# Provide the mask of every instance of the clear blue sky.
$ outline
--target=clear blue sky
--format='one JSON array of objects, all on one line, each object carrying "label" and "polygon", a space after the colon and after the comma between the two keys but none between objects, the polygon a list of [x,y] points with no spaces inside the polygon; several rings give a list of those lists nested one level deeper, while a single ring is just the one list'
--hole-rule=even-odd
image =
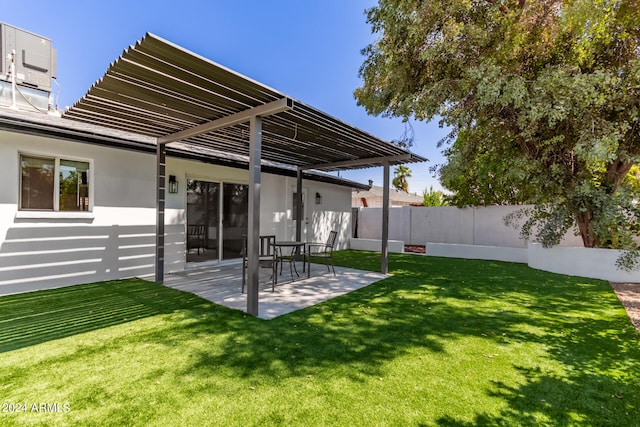
[{"label": "clear blue sky", "polygon": [[[109,64],[148,31],[276,89],[385,140],[398,139],[405,130],[401,120],[369,116],[362,107],[357,106],[352,92],[362,84],[357,74],[364,58],[359,51],[375,39],[363,11],[377,4],[375,0],[226,0],[129,1],[115,0],[100,2],[82,0],[66,0],[55,2],[40,0],[1,0],[1,21],[51,39],[57,51],[58,67],[58,82],[61,86],[59,107],[69,106],[82,97],[93,83],[103,76]],[[428,171],[429,166],[444,161],[436,143],[447,133],[435,123],[415,122],[413,126],[415,133],[415,144],[412,151],[429,158],[431,162],[410,165],[413,177],[409,179],[410,191],[420,193],[430,186],[442,188]],[[341,176],[365,183],[372,178],[376,185],[382,185],[382,168],[343,172]]]}]

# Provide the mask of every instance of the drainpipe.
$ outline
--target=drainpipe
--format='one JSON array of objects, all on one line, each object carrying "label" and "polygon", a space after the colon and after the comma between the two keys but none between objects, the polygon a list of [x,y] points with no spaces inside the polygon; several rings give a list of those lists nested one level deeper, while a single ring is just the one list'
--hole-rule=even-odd
[{"label": "drainpipe", "polygon": [[12,104],[10,108],[17,110],[16,97],[17,90],[16,71],[16,66],[15,62],[16,52],[14,48],[11,54],[11,58],[10,71],[12,83]]}]

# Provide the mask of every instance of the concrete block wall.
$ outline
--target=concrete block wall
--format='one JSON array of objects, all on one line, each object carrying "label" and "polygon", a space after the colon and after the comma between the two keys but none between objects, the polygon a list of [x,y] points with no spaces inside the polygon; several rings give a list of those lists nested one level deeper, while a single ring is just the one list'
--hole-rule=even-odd
[{"label": "concrete block wall", "polygon": [[[526,248],[528,243],[520,238],[520,229],[504,224],[504,217],[508,214],[526,206],[497,206],[468,208],[446,207],[421,207],[405,206],[389,208],[389,239],[403,241],[407,244],[423,245],[427,242],[472,245],[497,246],[519,248]],[[381,239],[381,228],[382,208],[359,208],[359,230],[358,238],[373,239]],[[570,230],[561,243],[562,246],[582,246],[582,240]]]},{"label": "concrete block wall", "polygon": [[[426,256],[434,256],[505,261],[526,263],[533,268],[563,274],[621,282],[640,282],[640,271],[629,272],[617,269],[615,262],[621,252],[616,250],[584,248],[580,237],[572,231],[568,232],[558,247],[544,248],[538,243],[527,242],[521,239],[519,228],[504,225],[504,216],[526,206],[492,206],[460,209],[455,207],[390,207],[389,239],[403,241],[408,244],[426,245]],[[381,208],[359,208],[359,239],[381,239]],[[637,240],[640,245],[640,236]]]},{"label": "concrete block wall", "polygon": [[[351,238],[350,240],[349,249],[358,250],[375,251],[380,252],[382,247],[382,242],[378,239],[367,239]],[[388,248],[389,252],[394,253],[404,253],[404,242],[396,240],[388,240]]]},{"label": "concrete block wall", "polygon": [[440,257],[489,260],[526,263],[531,268],[560,274],[619,282],[640,283],[640,270],[630,271],[618,269],[615,262],[622,252],[618,250],[577,247],[562,247],[544,248],[538,243],[529,243],[527,248],[511,248],[492,246],[468,245],[437,243],[426,243],[426,255]]},{"label": "concrete block wall", "polygon": [[530,243],[528,247],[528,265],[533,268],[561,274],[607,280],[613,282],[623,282],[640,283],[640,271],[628,271],[615,268],[615,262],[622,252],[618,250],[577,247],[562,247],[544,248],[538,243]]}]

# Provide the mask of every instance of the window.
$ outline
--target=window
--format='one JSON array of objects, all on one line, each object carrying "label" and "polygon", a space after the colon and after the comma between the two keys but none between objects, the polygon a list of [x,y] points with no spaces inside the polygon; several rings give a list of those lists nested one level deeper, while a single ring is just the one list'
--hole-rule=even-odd
[{"label": "window", "polygon": [[90,211],[89,196],[89,174],[90,166],[89,162],[25,155],[21,155],[20,210],[85,211]]}]

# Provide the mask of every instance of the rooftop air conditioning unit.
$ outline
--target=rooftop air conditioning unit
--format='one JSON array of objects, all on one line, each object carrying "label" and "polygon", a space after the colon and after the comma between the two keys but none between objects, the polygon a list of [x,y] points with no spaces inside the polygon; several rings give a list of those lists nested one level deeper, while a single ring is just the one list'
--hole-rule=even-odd
[{"label": "rooftop air conditioning unit", "polygon": [[17,102],[30,104],[39,108],[47,109],[52,88],[52,78],[56,78],[56,52],[50,39],[32,33],[0,22],[0,102],[11,104],[12,94],[12,85],[11,64],[15,61],[15,79],[21,96],[17,97]]}]

